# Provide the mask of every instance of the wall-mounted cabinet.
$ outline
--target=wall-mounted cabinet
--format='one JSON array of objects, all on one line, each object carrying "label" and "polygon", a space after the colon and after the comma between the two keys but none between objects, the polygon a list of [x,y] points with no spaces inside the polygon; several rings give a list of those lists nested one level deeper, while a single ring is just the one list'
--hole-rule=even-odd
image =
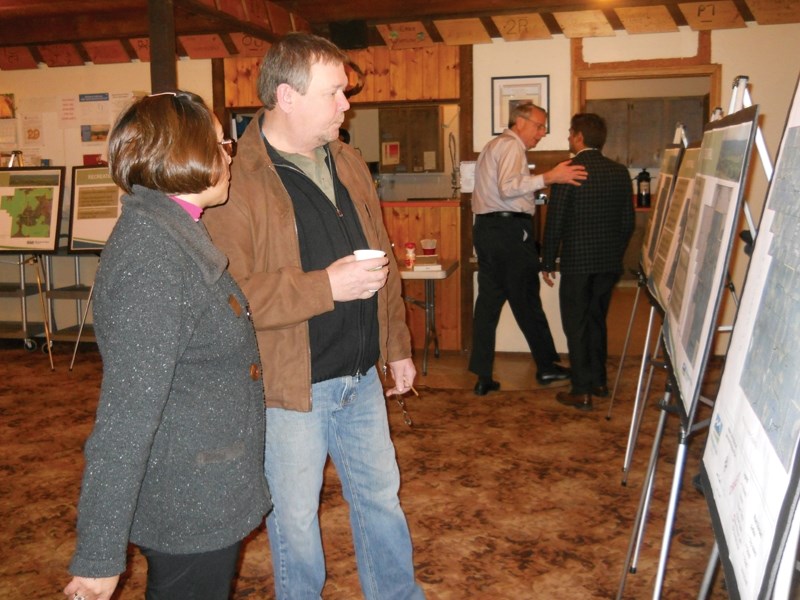
[{"label": "wall-mounted cabinet", "polygon": [[691,96],[685,97],[635,98],[600,99],[586,100],[585,111],[598,114],[606,120],[608,135],[603,154],[631,168],[658,168],[662,150],[673,142],[678,122],[683,124],[689,141],[700,141],[709,111],[709,103],[708,96]]}]

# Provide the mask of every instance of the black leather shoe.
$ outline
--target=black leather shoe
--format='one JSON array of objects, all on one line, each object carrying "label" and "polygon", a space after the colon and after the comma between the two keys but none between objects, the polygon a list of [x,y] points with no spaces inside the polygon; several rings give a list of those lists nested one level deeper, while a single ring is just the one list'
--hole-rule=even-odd
[{"label": "black leather shoe", "polygon": [[553,364],[551,367],[537,372],[536,377],[537,382],[541,385],[546,385],[552,382],[566,380],[570,378],[571,374],[570,370],[558,364]]},{"label": "black leather shoe", "polygon": [[600,386],[592,386],[592,395],[598,397],[604,398],[609,396],[609,389],[605,384]]},{"label": "black leather shoe", "polygon": [[593,411],[592,395],[587,393],[583,394],[575,394],[571,392],[557,392],[556,397],[557,401],[563,405],[570,406],[582,411]]},{"label": "black leather shoe", "polygon": [[474,388],[474,394],[478,396],[483,396],[487,394],[492,391],[498,391],[500,388],[500,383],[494,380],[478,380]]}]

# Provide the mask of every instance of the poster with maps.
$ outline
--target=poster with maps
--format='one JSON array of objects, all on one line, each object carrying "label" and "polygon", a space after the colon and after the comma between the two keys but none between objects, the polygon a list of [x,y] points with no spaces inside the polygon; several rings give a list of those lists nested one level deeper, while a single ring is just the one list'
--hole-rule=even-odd
[{"label": "poster with maps", "polygon": [[72,173],[72,198],[69,227],[69,250],[73,253],[89,252],[98,253],[103,249],[120,215],[122,190],[113,181],[108,166],[92,167],[75,166]]},{"label": "poster with maps", "polygon": [[800,439],[800,257],[800,88],[789,112],[751,258],[712,417],[703,460],[704,487],[731,598],[788,598],[786,591],[779,591],[783,572],[792,572],[798,543],[796,526],[798,494],[798,446]]},{"label": "poster with maps", "polygon": [[65,168],[18,167],[20,168],[0,168],[0,253],[21,253],[26,254],[51,253],[56,252],[59,238],[61,206],[63,198]]},{"label": "poster with maps", "polygon": [[696,199],[696,210],[690,213],[685,226],[692,240],[681,249],[669,303],[665,308],[664,342],[682,406],[691,426],[699,396],[699,391],[716,325],[722,292],[724,288],[736,223],[740,214],[744,179],[752,152],[759,107],[752,106],[706,125],[696,169],[693,194]]}]

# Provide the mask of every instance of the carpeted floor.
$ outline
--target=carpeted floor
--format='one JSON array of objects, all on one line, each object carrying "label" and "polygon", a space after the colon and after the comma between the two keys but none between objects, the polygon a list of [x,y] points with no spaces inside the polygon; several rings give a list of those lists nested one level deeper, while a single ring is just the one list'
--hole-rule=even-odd
[{"label": "carpeted floor", "polygon": [[[632,407],[618,399],[613,419],[606,420],[607,401],[600,400],[594,413],[584,413],[558,405],[551,390],[503,392],[476,399],[470,391],[434,389],[419,386],[420,397],[405,398],[412,425],[405,425],[400,408],[394,400],[387,403],[402,474],[401,498],[412,530],[418,577],[429,599],[578,599],[613,598],[617,595],[659,411],[654,405],[647,408],[627,486],[620,483]],[[82,465],[81,446],[91,428],[100,380],[100,362],[96,351],[82,351],[71,373],[66,352],[56,358],[56,370],[51,372],[42,353],[13,349],[0,349],[0,465],[2,472],[0,487],[0,598],[57,598],[68,577],[66,569],[74,544],[74,518]],[[703,439],[690,444],[662,596],[666,600],[696,597],[713,543],[706,504],[689,482],[697,470]],[[329,470],[323,491],[321,516],[329,576],[323,596],[326,600],[360,599],[347,517],[335,473]],[[627,576],[624,599],[651,598],[676,450],[678,424],[670,418],[662,444],[657,479],[637,572]],[[266,534],[262,528],[251,536],[244,550],[234,599],[272,599],[272,578]],[[142,598],[144,561],[132,548],[130,568],[117,599]],[[728,598],[722,583],[717,581],[710,599]],[[635,372],[625,382],[635,386]]]}]

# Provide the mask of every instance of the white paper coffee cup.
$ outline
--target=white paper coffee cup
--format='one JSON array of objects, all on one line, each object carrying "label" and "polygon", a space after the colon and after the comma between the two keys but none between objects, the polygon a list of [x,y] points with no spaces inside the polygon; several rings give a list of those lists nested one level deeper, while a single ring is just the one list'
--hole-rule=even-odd
[{"label": "white paper coffee cup", "polygon": [[383,257],[385,256],[385,252],[381,250],[373,249],[361,249],[353,251],[357,261],[370,259]]}]

